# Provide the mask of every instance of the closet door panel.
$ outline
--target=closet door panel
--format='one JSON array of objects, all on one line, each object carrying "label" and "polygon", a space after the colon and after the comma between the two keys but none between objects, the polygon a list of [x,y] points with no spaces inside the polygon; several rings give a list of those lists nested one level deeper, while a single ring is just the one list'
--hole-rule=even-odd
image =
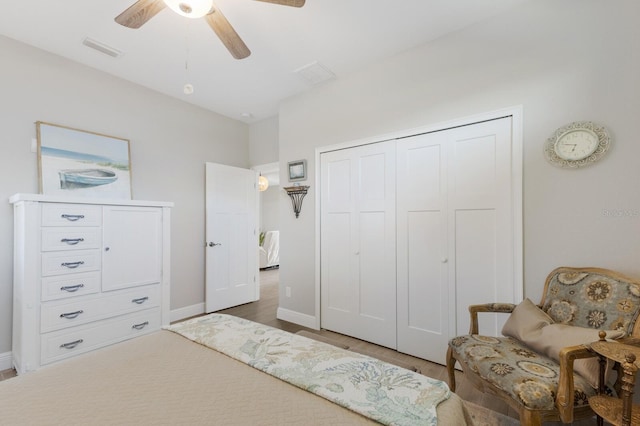
[{"label": "closet door panel", "polygon": [[351,217],[349,213],[333,213],[327,215],[323,229],[323,270],[324,285],[322,289],[323,293],[323,307],[327,312],[336,311],[347,313],[353,311],[354,293],[350,281],[352,267],[351,252],[349,244],[340,244],[343,235],[350,235],[351,223]]},{"label": "closet door panel", "polygon": [[[496,215],[493,209],[485,210],[461,210],[456,212],[455,219],[455,257],[457,289],[456,294],[456,335],[463,335],[468,333],[470,323],[468,306],[472,304],[503,300],[496,279],[496,265],[498,261],[496,254]],[[497,326],[496,316],[485,314],[479,316],[481,333],[495,334]],[[478,302],[482,299],[486,302]]]},{"label": "closet door panel", "polygon": [[416,356],[444,364],[447,343],[449,335],[448,325],[447,255],[447,205],[446,192],[447,188],[446,137],[440,132],[415,136],[398,141],[397,148],[397,213],[397,266],[397,311],[398,321],[397,330],[398,350]]},{"label": "closet door panel", "polygon": [[358,259],[360,263],[359,290],[359,315],[372,318],[377,320],[384,321],[388,314],[387,303],[395,298],[395,286],[388,285],[386,271],[386,249],[381,242],[385,240],[385,217],[384,212],[360,213],[360,224],[361,228]]},{"label": "closet door panel", "polygon": [[395,256],[395,141],[324,153],[321,159],[321,327],[392,348],[396,348]]},{"label": "closet door panel", "polygon": [[[514,302],[513,271],[513,243],[514,239],[512,198],[513,194],[511,170],[511,117],[455,128],[448,132],[448,154],[451,173],[448,184],[449,204],[449,262],[451,281],[451,299],[455,301],[451,309],[456,312],[456,318],[450,329],[452,335],[467,334],[469,327],[468,305],[492,302]],[[480,332],[487,335],[499,335],[506,316],[485,314],[481,316]]]},{"label": "closet door panel", "polygon": [[425,283],[442,283],[444,279],[441,260],[441,256],[445,249],[442,245],[442,213],[435,211],[425,211],[423,212],[409,212],[407,217],[408,245],[408,288],[407,309],[408,327],[418,331],[432,333],[440,335],[447,332],[443,328],[443,315],[446,308],[441,302],[446,294],[441,285],[425,285]]}]

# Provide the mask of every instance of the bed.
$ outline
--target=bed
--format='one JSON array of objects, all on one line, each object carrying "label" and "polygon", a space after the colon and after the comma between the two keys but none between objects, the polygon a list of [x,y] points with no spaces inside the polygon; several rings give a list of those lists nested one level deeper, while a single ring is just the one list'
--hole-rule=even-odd
[{"label": "bed", "polygon": [[[427,424],[461,425],[471,423],[461,400],[443,383],[371,358],[300,336],[227,315],[212,314],[173,325],[167,329],[121,343],[0,382],[1,420],[2,425],[47,425],[114,424],[194,425],[199,424],[250,425],[351,425],[384,423],[402,425]],[[427,416],[428,400],[432,400],[438,419]],[[332,402],[322,393],[339,395]],[[347,382],[338,381],[341,375]]]}]

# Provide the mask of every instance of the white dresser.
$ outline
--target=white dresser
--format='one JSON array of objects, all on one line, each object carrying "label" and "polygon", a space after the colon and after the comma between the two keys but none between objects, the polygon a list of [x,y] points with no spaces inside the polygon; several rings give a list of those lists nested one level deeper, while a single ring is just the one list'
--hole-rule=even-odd
[{"label": "white dresser", "polygon": [[124,340],[152,332],[169,323],[170,269],[170,208],[173,203],[121,200],[74,199],[33,194],[16,194],[9,199],[14,206],[14,252],[13,337],[12,352],[14,366],[19,374],[38,369],[42,366]]}]

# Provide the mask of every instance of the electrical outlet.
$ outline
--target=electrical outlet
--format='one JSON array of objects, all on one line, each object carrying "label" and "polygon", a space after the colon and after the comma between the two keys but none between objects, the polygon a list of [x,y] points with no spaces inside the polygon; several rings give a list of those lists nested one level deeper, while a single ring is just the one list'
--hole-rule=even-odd
[{"label": "electrical outlet", "polygon": [[285,289],[285,293],[287,298],[290,298],[291,296],[291,287],[287,286]]}]

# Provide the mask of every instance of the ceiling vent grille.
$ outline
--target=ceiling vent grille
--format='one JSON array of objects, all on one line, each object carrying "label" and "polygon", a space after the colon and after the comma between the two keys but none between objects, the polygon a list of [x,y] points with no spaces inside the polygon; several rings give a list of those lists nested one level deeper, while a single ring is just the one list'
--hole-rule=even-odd
[{"label": "ceiling vent grille", "polygon": [[82,42],[82,44],[109,56],[116,58],[123,56],[123,52],[117,49],[100,42],[89,37],[86,37]]},{"label": "ceiling vent grille", "polygon": [[334,73],[324,66],[317,61],[311,63],[294,70],[294,72],[310,85],[314,86],[336,77]]}]

